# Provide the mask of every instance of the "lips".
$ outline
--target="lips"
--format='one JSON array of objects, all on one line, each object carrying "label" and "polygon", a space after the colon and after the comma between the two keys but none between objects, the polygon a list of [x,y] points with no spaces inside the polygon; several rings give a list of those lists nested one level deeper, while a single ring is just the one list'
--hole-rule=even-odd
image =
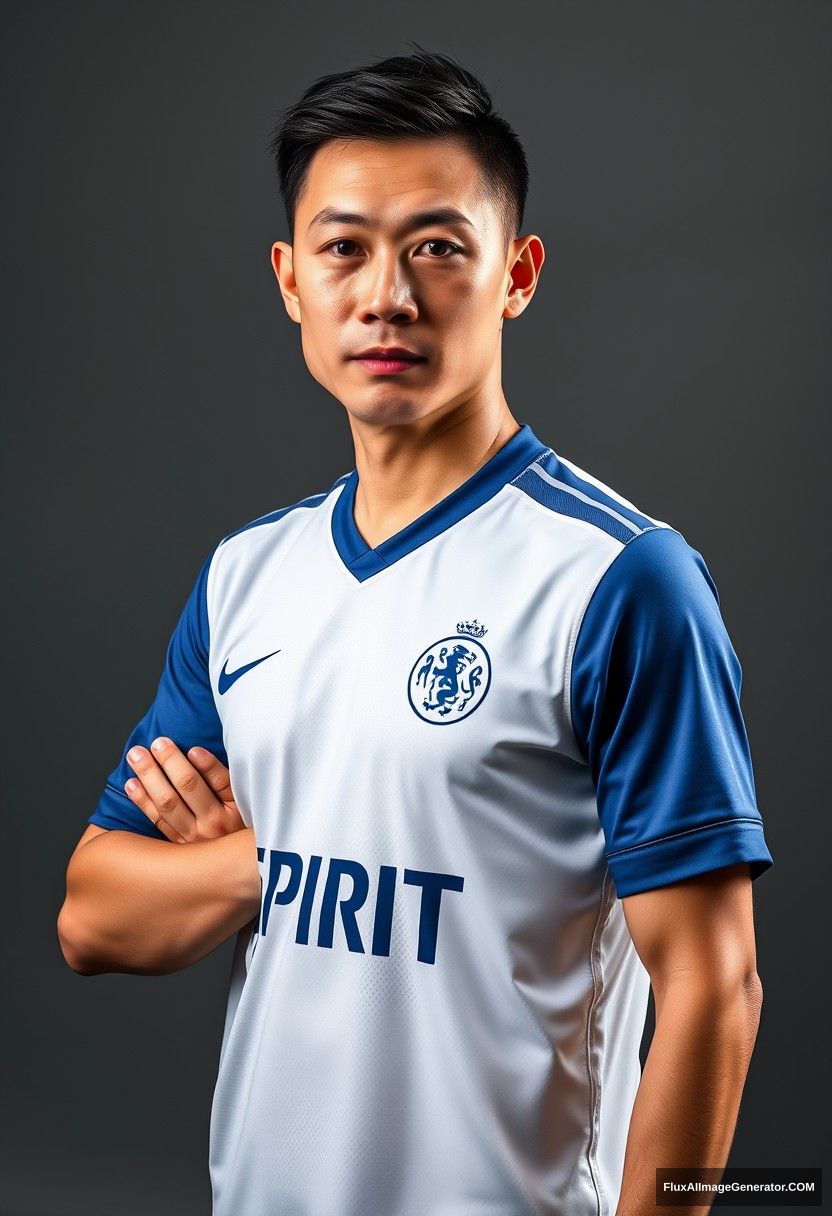
[{"label": "lips", "polygon": [[419,355],[405,348],[393,347],[389,348],[375,347],[359,353],[351,358],[364,361],[395,362],[408,361],[415,362],[424,360],[424,356]]},{"label": "lips", "polygon": [[408,371],[426,361],[426,357],[417,354],[409,349],[400,347],[374,347],[349,358],[353,361],[358,362],[367,374],[375,377],[396,376],[406,375]]},{"label": "lips", "polygon": [[368,359],[356,360],[368,374],[382,376],[405,374],[409,371],[421,365],[421,360],[406,359],[390,360]]}]

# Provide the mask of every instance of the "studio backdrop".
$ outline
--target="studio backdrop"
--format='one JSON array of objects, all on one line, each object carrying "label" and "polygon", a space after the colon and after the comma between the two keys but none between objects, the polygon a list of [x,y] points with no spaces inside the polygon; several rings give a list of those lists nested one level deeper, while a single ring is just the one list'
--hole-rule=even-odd
[{"label": "studio backdrop", "polygon": [[169,635],[206,553],[240,524],[328,487],[354,464],[345,410],[310,377],[268,261],[272,242],[289,236],[266,143],[278,113],[319,76],[421,46],[448,53],[480,75],[527,150],[532,182],[523,230],[540,234],[547,252],[540,285],[528,310],[504,327],[504,390],[513,414],[563,453],[680,530],[709,563],[744,674],[742,700],[773,868],[753,885],[763,1016],[731,1154],[731,1165],[822,1166],[829,1140],[826,1012],[820,990],[826,963],[828,820],[828,490],[831,6],[814,0],[658,0],[399,6],[267,3],[30,3],[3,6],[3,355],[5,536],[3,994],[1,1216],[196,1216],[209,1212],[208,1129],[233,943],[169,977],[77,976],[63,960],[55,930],[67,862],[131,728],[152,699]]}]

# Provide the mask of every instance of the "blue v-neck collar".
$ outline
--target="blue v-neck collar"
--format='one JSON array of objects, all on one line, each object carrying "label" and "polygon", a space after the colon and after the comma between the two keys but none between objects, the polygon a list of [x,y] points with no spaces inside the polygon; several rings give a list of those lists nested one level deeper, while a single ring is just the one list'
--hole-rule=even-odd
[{"label": "blue v-neck collar", "polygon": [[464,483],[408,525],[374,548],[370,547],[358,531],[354,519],[354,506],[358,477],[356,468],[349,474],[335,502],[331,521],[334,544],[343,563],[360,583],[446,530],[490,499],[505,485],[548,449],[535,435],[528,424],[524,424],[499,450]]}]

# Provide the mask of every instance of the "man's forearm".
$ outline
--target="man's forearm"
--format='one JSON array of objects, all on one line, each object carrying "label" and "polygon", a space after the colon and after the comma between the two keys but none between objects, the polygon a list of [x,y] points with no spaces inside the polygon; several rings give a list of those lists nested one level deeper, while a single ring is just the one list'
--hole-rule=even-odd
[{"label": "man's forearm", "polygon": [[251,920],[259,910],[260,880],[253,829],[249,828],[206,841],[176,844],[118,830],[103,833],[86,842],[73,856],[67,870],[67,895],[57,923],[61,945],[70,966],[84,975],[115,971],[165,975],[199,960]]},{"label": "man's forearm", "polygon": [[762,991],[756,974],[744,983],[719,985],[688,977],[667,984],[662,995],[657,997],[656,1027],[631,1116],[617,1216],[641,1216],[672,1211],[675,1216],[702,1216],[702,1206],[655,1207],[656,1167],[724,1168],[731,1147],[742,1093],[759,1023]]}]

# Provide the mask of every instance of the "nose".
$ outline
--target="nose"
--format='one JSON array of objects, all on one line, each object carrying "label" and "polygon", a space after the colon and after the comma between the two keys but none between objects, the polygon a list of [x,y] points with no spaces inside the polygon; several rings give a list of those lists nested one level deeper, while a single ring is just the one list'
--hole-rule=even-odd
[{"label": "nose", "polygon": [[358,316],[363,321],[382,320],[386,322],[408,323],[416,319],[418,310],[409,277],[394,252],[380,252],[369,260],[360,277],[358,293]]}]

